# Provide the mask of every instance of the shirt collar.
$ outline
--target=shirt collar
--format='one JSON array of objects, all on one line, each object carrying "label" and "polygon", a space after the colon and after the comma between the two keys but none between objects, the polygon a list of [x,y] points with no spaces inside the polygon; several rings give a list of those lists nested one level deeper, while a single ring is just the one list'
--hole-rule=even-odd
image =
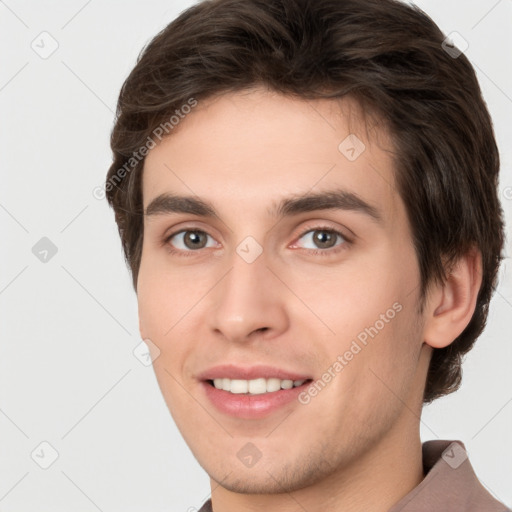
[{"label": "shirt collar", "polygon": [[423,443],[422,448],[423,465],[425,477],[422,482],[391,508],[388,512],[427,512],[438,511],[463,512],[510,512],[504,505],[496,500],[483,486],[478,479],[469,460],[464,444],[460,441],[440,440],[431,440]]}]

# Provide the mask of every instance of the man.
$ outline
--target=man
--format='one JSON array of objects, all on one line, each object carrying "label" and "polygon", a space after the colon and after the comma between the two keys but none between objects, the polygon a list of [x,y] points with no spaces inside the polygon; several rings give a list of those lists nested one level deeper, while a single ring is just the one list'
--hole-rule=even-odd
[{"label": "man", "polygon": [[499,158],[490,119],[472,67],[420,9],[391,0],[213,0],[190,7],[151,41],[123,86],[111,141],[115,157],[106,182],[107,198],[114,209],[139,306],[140,332],[150,349],[159,385],[172,415],[190,449],[210,477],[212,496],[200,511],[228,512],[262,510],[296,511],[506,511],[477,481],[462,442],[432,441],[420,444],[419,427],[422,405],[458,389],[461,378],[460,360],[483,330],[503,248],[503,218],[496,192]]}]

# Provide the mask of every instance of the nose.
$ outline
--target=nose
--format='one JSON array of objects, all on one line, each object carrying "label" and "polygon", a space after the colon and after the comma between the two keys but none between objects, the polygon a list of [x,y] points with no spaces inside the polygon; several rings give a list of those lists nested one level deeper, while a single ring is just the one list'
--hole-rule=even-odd
[{"label": "nose", "polygon": [[258,338],[263,334],[266,339],[276,336],[288,328],[288,318],[286,305],[287,295],[286,288],[269,267],[263,253],[254,261],[249,263],[235,253],[231,261],[232,265],[229,271],[211,292],[210,296],[211,304],[209,316],[210,328],[218,335],[232,342],[246,342],[254,338]]}]

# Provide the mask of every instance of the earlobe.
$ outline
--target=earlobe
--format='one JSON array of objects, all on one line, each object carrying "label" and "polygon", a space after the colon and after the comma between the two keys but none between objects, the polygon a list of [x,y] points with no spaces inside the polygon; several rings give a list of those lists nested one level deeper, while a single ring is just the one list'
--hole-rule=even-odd
[{"label": "earlobe", "polygon": [[473,248],[457,261],[448,274],[446,282],[442,285],[436,285],[429,294],[425,311],[425,320],[423,338],[426,343],[434,348],[444,348],[454,341],[463,331],[469,323],[475,310],[477,297],[482,281],[482,260],[481,253],[477,248]]}]

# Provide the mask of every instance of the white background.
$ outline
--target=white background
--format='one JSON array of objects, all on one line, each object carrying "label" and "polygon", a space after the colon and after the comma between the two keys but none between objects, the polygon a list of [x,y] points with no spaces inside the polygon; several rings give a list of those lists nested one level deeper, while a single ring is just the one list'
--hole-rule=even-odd
[{"label": "white background", "polygon": [[[0,70],[0,222],[2,236],[0,268],[0,511],[184,511],[200,506],[209,496],[209,481],[180,436],[162,398],[152,368],[143,366],[132,353],[139,340],[136,299],[124,261],[112,211],[91,192],[103,184],[110,161],[109,137],[119,90],[143,46],[192,1],[53,1],[43,2],[6,0],[0,3],[0,32],[2,55]],[[501,269],[499,288],[492,302],[487,329],[465,361],[462,389],[424,409],[421,428],[422,439],[462,439],[479,479],[498,499],[512,506],[512,387],[511,366],[512,268],[508,258]],[[465,55],[474,63],[494,123],[502,160],[500,192],[510,232],[512,209],[512,0],[424,1],[417,2],[439,25],[446,34],[456,30],[470,43]],[[53,445],[59,458],[45,471],[30,456],[43,440]],[[42,59],[30,46],[46,30],[60,45],[48,59]],[[42,237],[50,238],[58,252],[44,264],[31,251]],[[510,234],[505,255],[511,258]]]}]

